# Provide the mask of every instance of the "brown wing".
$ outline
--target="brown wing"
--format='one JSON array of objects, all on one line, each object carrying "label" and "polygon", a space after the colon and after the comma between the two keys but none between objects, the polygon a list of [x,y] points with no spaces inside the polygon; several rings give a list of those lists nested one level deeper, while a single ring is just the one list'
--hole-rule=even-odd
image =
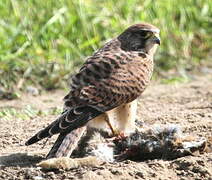
[{"label": "brown wing", "polygon": [[152,65],[151,60],[144,55],[131,58],[125,55],[116,54],[112,57],[108,56],[102,56],[101,60],[97,60],[93,59],[89,61],[81,68],[80,72],[73,77],[72,91],[65,97],[65,107],[72,107],[80,102],[83,104],[88,104],[93,107],[101,111],[107,111],[124,103],[130,102],[138,97],[142,93],[146,86],[149,82],[151,75],[152,69]]}]

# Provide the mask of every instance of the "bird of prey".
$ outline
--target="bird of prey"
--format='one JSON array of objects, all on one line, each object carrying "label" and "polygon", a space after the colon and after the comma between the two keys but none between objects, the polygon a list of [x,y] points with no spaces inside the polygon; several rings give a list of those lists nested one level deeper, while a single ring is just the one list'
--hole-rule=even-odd
[{"label": "bird of prey", "polygon": [[[47,158],[54,157],[66,156],[70,155],[70,147],[75,146],[84,131],[86,126],[100,126],[106,122],[114,135],[117,131],[127,134],[135,131],[135,123],[137,103],[136,100],[145,89],[149,82],[153,71],[153,57],[160,42],[159,33],[159,29],[151,24],[145,23],[141,23],[139,24],[135,24],[129,27],[118,36],[108,42],[85,61],[79,72],[72,77],[71,91],[64,97],[64,110],[58,118],[52,123],[29,139],[26,143],[26,145],[30,145],[42,139],[59,133],[59,136],[50,152],[47,156]],[[116,114],[116,121],[118,124],[118,128],[114,129],[109,120]]]}]

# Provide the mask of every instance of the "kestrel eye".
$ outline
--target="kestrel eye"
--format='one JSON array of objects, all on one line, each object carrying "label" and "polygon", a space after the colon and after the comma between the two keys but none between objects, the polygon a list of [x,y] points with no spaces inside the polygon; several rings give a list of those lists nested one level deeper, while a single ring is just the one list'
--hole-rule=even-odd
[{"label": "kestrel eye", "polygon": [[140,31],[139,33],[141,37],[145,39],[149,37],[151,34],[150,32],[146,31]]}]

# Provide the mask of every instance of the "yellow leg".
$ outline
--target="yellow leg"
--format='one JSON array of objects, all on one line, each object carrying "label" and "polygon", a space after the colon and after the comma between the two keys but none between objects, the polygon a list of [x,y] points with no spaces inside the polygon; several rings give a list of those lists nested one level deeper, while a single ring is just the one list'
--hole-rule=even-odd
[{"label": "yellow leg", "polygon": [[111,124],[109,117],[110,116],[106,116],[105,119],[105,120],[111,131],[113,135],[113,137],[116,133],[114,132],[116,132]]},{"label": "yellow leg", "polygon": [[114,117],[110,114],[112,113],[107,112],[105,113],[104,113],[95,118],[88,123],[89,128],[90,127],[94,127],[96,128],[103,129],[104,131],[105,127],[107,127],[108,126],[112,133],[112,135],[113,135],[117,134],[115,132],[117,131],[115,131],[111,122],[110,119],[114,119]]}]

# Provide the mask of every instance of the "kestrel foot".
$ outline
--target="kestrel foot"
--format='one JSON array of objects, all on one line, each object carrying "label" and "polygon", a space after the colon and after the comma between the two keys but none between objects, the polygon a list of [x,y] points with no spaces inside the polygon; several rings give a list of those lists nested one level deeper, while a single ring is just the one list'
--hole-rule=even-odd
[{"label": "kestrel foot", "polygon": [[110,121],[108,115],[107,117],[106,115],[105,120],[110,129],[113,136],[115,136],[116,132],[116,131],[113,127]]},{"label": "kestrel foot", "polygon": [[111,142],[115,142],[124,140],[129,136],[127,135],[123,132],[117,131],[119,130],[114,130],[114,135],[113,133],[112,137],[106,139],[106,140],[108,143]]}]

